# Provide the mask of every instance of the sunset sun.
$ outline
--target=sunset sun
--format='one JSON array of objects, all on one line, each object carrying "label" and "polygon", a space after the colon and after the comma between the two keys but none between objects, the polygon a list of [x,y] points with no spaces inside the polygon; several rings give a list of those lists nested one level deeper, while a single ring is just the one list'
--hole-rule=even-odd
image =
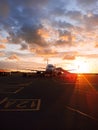
[{"label": "sunset sun", "polygon": [[89,71],[89,63],[88,63],[84,60],[80,58],[79,58],[75,60],[74,63],[76,70],[77,73],[89,73],[90,69]]}]

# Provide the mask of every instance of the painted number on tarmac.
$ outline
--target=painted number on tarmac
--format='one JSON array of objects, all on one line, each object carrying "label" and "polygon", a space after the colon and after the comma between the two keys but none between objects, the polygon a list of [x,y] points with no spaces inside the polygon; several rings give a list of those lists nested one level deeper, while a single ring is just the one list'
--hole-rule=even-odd
[{"label": "painted number on tarmac", "polygon": [[6,97],[0,100],[0,111],[36,111],[40,110],[41,100],[42,99],[9,99]]}]

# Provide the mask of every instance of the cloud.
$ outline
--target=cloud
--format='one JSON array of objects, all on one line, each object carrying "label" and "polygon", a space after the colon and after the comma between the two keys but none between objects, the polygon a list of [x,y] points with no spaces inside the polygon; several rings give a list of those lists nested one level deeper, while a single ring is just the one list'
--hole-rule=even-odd
[{"label": "cloud", "polygon": [[5,37],[5,39],[0,40],[1,43],[8,43],[8,41]]},{"label": "cloud", "polygon": [[59,54],[56,50],[51,48],[46,48],[41,47],[37,48],[36,49],[34,48],[30,48],[30,51],[36,54],[36,56],[50,57],[53,57]]},{"label": "cloud", "polygon": [[[6,19],[7,20],[5,20],[1,18],[0,21],[2,26],[1,27],[1,28],[6,30],[6,33],[7,31],[9,35],[8,37],[8,41],[14,43],[21,43],[22,41],[23,40],[27,42],[27,43],[31,43],[31,42],[36,44],[40,44],[39,41],[43,41],[40,43],[43,44],[42,42],[44,42],[40,36],[39,34],[38,36],[37,30],[41,28],[41,24],[40,20],[43,16],[44,15],[44,11],[43,10],[45,9],[42,9],[42,11],[40,6],[45,6],[43,5],[47,4],[48,0],[27,0],[29,1],[25,0],[16,0],[12,1],[14,0],[9,0],[8,3],[8,4],[10,8],[10,13]],[[7,0],[5,0],[5,1],[7,5]],[[2,15],[4,15],[3,13]]]},{"label": "cloud", "polygon": [[98,0],[76,0],[79,5],[83,7],[86,7],[91,8],[93,5],[93,7],[97,5],[96,4],[98,1]]},{"label": "cloud", "polygon": [[88,28],[92,29],[96,29],[94,28],[98,26],[98,14],[93,14],[89,16],[85,15],[87,16],[84,16],[84,20],[86,20],[84,22],[87,28],[90,29]]},{"label": "cloud", "polygon": [[[3,44],[4,43],[8,43],[7,36],[8,36],[5,29],[4,31],[1,26],[0,31],[0,43]],[[1,25],[1,24],[0,23],[0,25]]]},{"label": "cloud", "polygon": [[7,0],[0,0],[0,16],[4,18],[6,18],[8,15],[10,11],[9,6],[9,4]]},{"label": "cloud", "polygon": [[[31,52],[35,55],[42,55],[46,56],[50,55],[51,56],[58,55],[61,48],[66,50],[67,49],[71,47],[75,47],[81,50],[89,43],[94,42],[94,36],[92,35],[92,37],[87,35],[88,30],[90,32],[89,33],[93,34],[93,30],[97,35],[97,31],[95,32],[95,28],[97,28],[98,24],[98,14],[92,11],[90,15],[85,9],[83,11],[83,6],[92,5],[96,3],[96,0],[85,0],[87,1],[81,0],[77,0],[77,4],[80,5],[76,7],[76,6],[72,0],[20,0],[2,0],[2,7],[6,8],[5,9],[5,13],[1,7],[1,15],[5,17],[5,19],[1,17],[0,18],[0,30],[4,30],[9,35],[5,36],[5,34],[1,31],[1,32],[4,37],[0,42],[9,44],[11,43],[16,44],[20,44],[20,47],[21,46],[19,51],[22,51],[27,50]],[[71,57],[74,58],[74,56],[72,55],[68,55],[64,57],[70,59]],[[11,58],[14,59],[14,56]],[[97,47],[97,43],[96,46],[94,47]],[[13,53],[16,54],[17,56],[17,53]]]},{"label": "cloud", "polygon": [[79,54],[79,52],[75,51],[68,51],[70,52],[66,52],[62,55],[64,55],[63,58],[63,60],[75,60],[75,59]]},{"label": "cloud", "polygon": [[[49,0],[51,1],[47,0],[20,0],[8,0],[10,1],[5,0],[6,4],[8,5],[10,9],[10,13],[6,19],[6,20],[1,19],[1,23],[3,26],[3,27],[9,35],[8,35],[7,39],[9,43],[17,44],[21,44],[21,49],[28,49],[28,46],[27,48],[26,44],[34,46],[35,48],[39,46],[44,48],[46,47],[50,47],[50,42],[58,43],[60,41],[66,41],[63,43],[67,44],[65,43],[71,42],[71,38],[70,34],[66,34],[68,38],[65,39],[69,39],[67,41],[63,39],[62,38],[61,36],[57,38],[56,40],[57,36],[55,37],[56,32],[57,32],[55,28],[57,26],[53,26],[52,23],[51,14],[54,14],[55,19],[58,15],[64,14],[66,10],[65,8],[68,4],[68,0],[64,1],[54,0],[55,1]],[[64,22],[59,21],[57,24],[58,28],[67,28],[67,29],[71,27],[71,24]],[[46,28],[42,21],[45,19],[48,19],[48,22],[50,19],[51,26],[50,24],[51,28]],[[23,41],[26,43],[25,45],[22,43]],[[59,30],[57,35],[60,33]],[[54,24],[56,23],[55,21]],[[61,7],[62,5],[62,9]],[[48,23],[47,24],[48,26]]]},{"label": "cloud", "polygon": [[44,28],[43,29],[39,29],[38,32],[39,35],[44,39],[50,39],[51,35],[50,32],[51,31]]},{"label": "cloud", "polygon": [[90,5],[94,3],[98,2],[97,0],[78,0],[76,1],[80,4],[86,4]]},{"label": "cloud", "polygon": [[5,49],[6,48],[5,44],[0,44],[0,49]]},{"label": "cloud", "polygon": [[72,55],[67,55],[63,57],[63,60],[75,60],[76,57]]},{"label": "cloud", "polygon": [[46,42],[44,40],[44,36],[43,38],[39,32],[39,28],[40,29],[43,27],[40,25],[36,26],[36,25],[31,26],[29,25],[23,25],[20,29],[19,31],[14,33],[15,32],[10,33],[10,37],[9,35],[8,40],[12,43],[22,43],[23,40],[25,43],[32,44],[32,45],[35,44],[39,46],[46,46]]},{"label": "cloud", "polygon": [[98,48],[98,42],[95,43],[95,48]]},{"label": "cloud", "polygon": [[69,30],[67,29],[72,29],[74,26],[71,24],[65,21],[58,20],[60,21],[53,21],[52,24],[53,27],[64,30],[64,29],[67,30],[65,29]]},{"label": "cloud", "polygon": [[15,1],[11,0],[9,1],[13,4],[11,5],[17,6],[15,5],[20,6],[18,5],[30,7],[34,6],[37,7],[35,6],[39,7],[37,6],[43,6],[47,4],[48,4],[48,0],[20,0],[22,1],[18,0],[13,0]]},{"label": "cloud", "polygon": [[[22,61],[23,60],[28,60],[28,57],[34,57],[34,56],[31,52],[23,50],[22,52],[22,50],[18,51],[12,50],[13,51],[9,51],[5,50],[6,51],[0,51],[5,54],[5,57],[9,57],[6,59],[11,59],[12,57],[13,60],[16,56],[17,61],[18,59]],[[10,57],[11,57],[11,58],[10,58]]]},{"label": "cloud", "polygon": [[70,11],[72,10],[66,12],[66,16],[71,18],[72,19],[77,20],[81,20],[83,16],[82,12],[75,10]]},{"label": "cloud", "polygon": [[78,56],[89,58],[93,58],[91,59],[95,58],[98,58],[98,54],[83,54],[85,55],[81,54]]},{"label": "cloud", "polygon": [[28,50],[29,48],[27,44],[26,43],[22,43],[21,46],[20,50]]},{"label": "cloud", "polygon": [[67,46],[65,45],[70,46],[72,45],[72,36],[71,32],[66,30],[62,31],[63,30],[58,30],[59,34],[58,40],[57,40],[55,45],[58,46]]},{"label": "cloud", "polygon": [[8,60],[12,60],[13,61],[14,60],[19,61],[21,59],[15,54],[12,55],[7,58]]},{"label": "cloud", "polygon": [[5,56],[5,53],[1,52],[0,53],[0,57]]}]

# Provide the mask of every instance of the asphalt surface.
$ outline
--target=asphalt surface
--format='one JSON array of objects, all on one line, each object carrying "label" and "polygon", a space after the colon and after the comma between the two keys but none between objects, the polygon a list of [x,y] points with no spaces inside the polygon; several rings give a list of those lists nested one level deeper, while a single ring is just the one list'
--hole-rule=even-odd
[{"label": "asphalt surface", "polygon": [[0,130],[53,130],[86,130],[98,130],[98,80],[97,82],[98,75],[93,76],[91,75],[78,75],[77,79],[73,80],[71,76],[70,79],[66,79],[66,77],[62,79],[56,78],[42,78],[44,77],[39,78],[17,76],[10,77],[12,76],[6,77],[0,77]]}]

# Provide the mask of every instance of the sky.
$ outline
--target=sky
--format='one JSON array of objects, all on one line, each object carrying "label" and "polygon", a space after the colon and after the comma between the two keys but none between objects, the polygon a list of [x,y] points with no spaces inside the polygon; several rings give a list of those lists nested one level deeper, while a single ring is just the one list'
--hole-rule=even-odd
[{"label": "sky", "polygon": [[0,69],[24,69],[26,70],[38,68],[46,66],[47,61],[52,64],[63,67],[65,69],[73,69],[77,72],[83,72],[98,73],[98,16],[98,0],[0,0]]}]

